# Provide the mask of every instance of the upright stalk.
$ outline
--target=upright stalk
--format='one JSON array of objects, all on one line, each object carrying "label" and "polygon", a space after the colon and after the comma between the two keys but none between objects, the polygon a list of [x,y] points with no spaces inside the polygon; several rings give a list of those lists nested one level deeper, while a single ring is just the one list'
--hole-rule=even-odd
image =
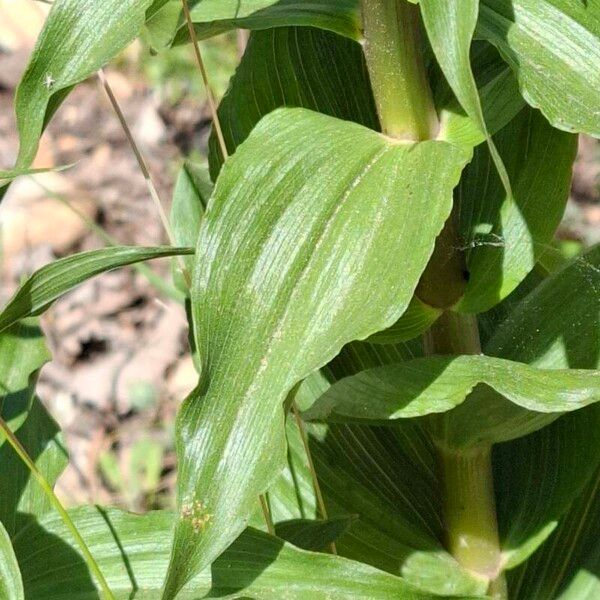
[{"label": "upright stalk", "polygon": [[[361,0],[365,35],[365,54],[382,130],[388,136],[407,141],[418,141],[434,138],[437,132],[438,121],[424,64],[419,7],[404,0]],[[505,581],[501,574],[501,559],[494,497],[491,461],[491,447],[487,445],[461,452],[451,450],[439,443],[439,461],[442,485],[447,548],[463,567],[490,583],[488,595],[498,600],[507,598]],[[465,270],[451,216],[438,239],[435,250],[418,290],[425,301],[445,311],[424,338],[425,354],[477,354],[481,352],[476,317],[451,312],[451,307],[461,298],[465,285]],[[445,424],[442,416],[433,425],[442,435]]]},{"label": "upright stalk", "polygon": [[[502,557],[500,547],[497,522],[491,456],[491,445],[486,444],[460,451],[447,448],[443,442],[447,425],[446,415],[438,415],[432,421],[436,434],[443,493],[443,509],[447,548],[462,566],[476,575],[489,581],[488,595],[496,600],[505,600],[507,596],[506,583],[502,570]],[[424,336],[424,347],[426,354],[481,354],[481,349],[476,316],[446,311]]]},{"label": "upright stalk", "polygon": [[[310,471],[318,507],[322,518],[328,520],[328,514],[312,456],[307,433],[306,428],[296,402],[293,400],[291,407],[292,412],[295,418],[307,459],[309,470]],[[331,554],[337,555],[337,548],[335,542],[331,542],[330,547]]]},{"label": "upright stalk", "polygon": [[420,17],[419,8],[405,0],[362,0],[363,23],[365,35],[365,53],[371,82],[383,132],[392,137],[403,140],[426,140],[435,136],[438,126],[438,121],[423,59]]},{"label": "upright stalk", "polygon": [[99,566],[70,516],[54,492],[53,488],[44,476],[26,450],[4,420],[0,416],[0,430],[6,439],[20,459],[29,470],[32,476],[38,483],[50,502],[58,513],[77,544],[90,571],[95,577],[99,585],[104,600],[116,600]]},{"label": "upright stalk", "polygon": [[209,81],[208,74],[205,67],[200,50],[199,43],[194,27],[192,18],[187,0],[181,0],[183,10],[194,52],[196,60],[206,92],[214,128],[216,133],[223,160],[228,159],[228,152],[218,114],[217,106],[213,91]]}]

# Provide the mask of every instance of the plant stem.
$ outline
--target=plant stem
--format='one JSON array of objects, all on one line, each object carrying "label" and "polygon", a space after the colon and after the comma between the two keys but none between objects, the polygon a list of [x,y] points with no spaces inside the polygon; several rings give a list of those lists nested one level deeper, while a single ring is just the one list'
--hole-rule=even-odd
[{"label": "plant stem", "polygon": [[[117,100],[102,68],[97,73],[99,79],[105,90],[114,111],[129,143],[145,181],[151,197],[157,211],[168,240],[171,247],[176,245],[171,227],[163,205],[153,181],[146,163]],[[191,287],[191,276],[186,267],[182,257],[178,256],[176,259],[179,264],[182,274],[187,285]]]},{"label": "plant stem", "polygon": [[[398,139],[416,141],[434,138],[437,132],[438,122],[424,63],[419,8],[405,0],[361,0],[365,34],[365,54],[383,133]],[[448,549],[463,567],[490,582],[488,594],[497,600],[506,599],[506,586],[501,570],[501,558],[494,496],[490,446],[483,446],[459,453],[442,447],[439,452],[444,498],[444,515]],[[461,297],[465,286],[463,255],[456,250],[459,245],[451,216],[442,232],[418,292],[424,294],[429,305],[450,309]],[[476,316],[463,315],[446,310],[424,337],[425,354],[479,354],[481,350]],[[432,421],[433,426],[443,434],[445,422],[441,415]]]},{"label": "plant stem", "polygon": [[423,51],[421,41],[421,26],[419,8],[405,0],[362,0],[362,10],[365,35],[365,54],[375,99],[383,132],[392,137],[403,140],[419,141],[433,138],[437,132],[438,121],[423,59]]},{"label": "plant stem", "polygon": [[476,316],[449,311],[445,311],[424,335],[424,350],[427,355],[442,355],[461,354],[474,355],[481,354],[481,347]]},{"label": "plant stem", "polygon": [[[446,544],[449,551],[464,568],[489,581],[488,595],[497,600],[507,599],[506,582],[502,570],[502,562],[497,523],[490,445],[484,445],[461,451],[446,448],[443,442],[448,422],[443,414],[431,421],[437,442],[443,491],[443,511],[446,533]],[[446,311],[424,336],[424,347],[426,355],[443,354],[481,354],[481,348],[476,316]]]},{"label": "plant stem", "polygon": [[130,128],[102,68],[97,73],[99,79],[106,92],[107,96],[124,132],[138,164],[148,188],[152,199],[155,205],[170,244],[175,246],[169,222],[163,206],[155,186],[153,182],[145,160],[134,138]]},{"label": "plant stem", "polygon": [[[301,438],[307,458],[308,464],[312,479],[318,508],[323,519],[328,519],[328,515],[318,478],[312,457],[305,425],[297,405],[295,401],[293,401],[291,406]],[[337,555],[337,548],[334,541],[330,545],[331,553]]]},{"label": "plant stem", "polygon": [[56,495],[52,487],[40,471],[25,449],[4,420],[0,416],[0,427],[7,440],[21,460],[27,467],[42,489],[44,493],[57,511],[79,547],[90,570],[96,578],[102,591],[102,595],[105,600],[114,600],[114,596],[111,591],[97,563],[68,513]]},{"label": "plant stem", "polygon": [[457,452],[440,449],[439,453],[443,480],[444,502],[444,513],[448,550],[462,566],[470,571],[491,581],[497,579],[501,566],[501,557],[497,527],[491,463],[491,446],[483,446],[463,452]]},{"label": "plant stem", "polygon": [[228,153],[219,118],[215,98],[202,57],[200,50],[199,43],[193,23],[187,0],[181,0],[184,14],[198,67],[205,87],[212,119],[222,155],[223,160],[228,159]]},{"label": "plant stem", "polygon": [[270,510],[265,494],[259,495],[259,500],[268,532],[271,535],[275,535],[275,529]]}]

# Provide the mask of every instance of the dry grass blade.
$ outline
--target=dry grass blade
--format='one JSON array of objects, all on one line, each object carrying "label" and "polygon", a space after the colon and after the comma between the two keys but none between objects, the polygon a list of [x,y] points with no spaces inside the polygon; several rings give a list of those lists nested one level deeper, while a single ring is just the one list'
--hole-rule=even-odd
[{"label": "dry grass blade", "polygon": [[224,159],[228,158],[228,153],[220,122],[218,115],[216,103],[214,95],[202,57],[199,46],[199,42],[195,31],[187,0],[182,0],[183,9],[196,59],[206,91],[214,127],[219,143],[220,148]]},{"label": "dry grass blade", "polygon": [[[292,410],[298,427],[306,454],[315,492],[316,497],[319,510],[323,519],[328,519],[328,515],[312,457],[308,441],[307,432],[296,402],[292,402]],[[337,549],[335,544],[333,541],[330,545],[331,554],[337,554]]]}]

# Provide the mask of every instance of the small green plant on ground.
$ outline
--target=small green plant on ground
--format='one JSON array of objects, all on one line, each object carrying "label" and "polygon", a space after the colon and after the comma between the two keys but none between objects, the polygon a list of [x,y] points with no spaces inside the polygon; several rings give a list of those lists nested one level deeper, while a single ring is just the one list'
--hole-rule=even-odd
[{"label": "small green plant on ground", "polygon": [[[566,262],[551,243],[567,201],[578,132],[600,137],[600,3],[596,0],[317,0],[307,3],[278,0],[113,0],[55,0],[15,100],[21,146],[15,169],[0,173],[4,181],[29,171],[44,127],[72,87],[98,70],[142,32],[157,48],[192,43],[204,73],[197,41],[236,28],[252,30],[244,55],[215,116],[207,173],[188,164],[181,170],[168,229],[171,246],[153,248],[110,247],[61,259],[31,275],[0,314],[0,405],[4,440],[0,447],[0,596],[12,599],[96,598],[429,599],[593,600],[600,594],[600,247]],[[49,357],[36,318],[71,287],[108,269],[174,255],[175,284],[185,298],[199,385],[182,403],[177,420],[177,510],[134,515],[108,507],[63,508],[51,488],[68,460],[58,428],[35,395],[35,374]],[[140,157],[153,196],[157,196]]]}]

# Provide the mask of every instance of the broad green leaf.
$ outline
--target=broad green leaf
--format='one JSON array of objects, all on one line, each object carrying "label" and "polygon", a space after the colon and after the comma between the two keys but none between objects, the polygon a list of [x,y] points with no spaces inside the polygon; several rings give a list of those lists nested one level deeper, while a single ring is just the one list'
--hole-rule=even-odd
[{"label": "broad green leaf", "polygon": [[481,0],[477,34],[495,45],[517,75],[522,94],[530,105],[540,109],[553,126],[566,131],[587,133],[594,136],[600,136],[600,96],[597,92],[600,87],[600,2],[596,0]]},{"label": "broad green leaf", "polygon": [[[195,247],[202,218],[207,206],[208,200],[212,192],[212,186],[207,169],[190,163],[186,162],[181,169],[177,179],[173,195],[170,216],[170,222],[174,243],[181,247]],[[191,274],[194,262],[192,256],[184,257],[184,264]],[[174,268],[179,269],[178,261],[174,261]],[[184,284],[184,292],[188,286]]]},{"label": "broad green leaf", "polygon": [[502,546],[507,568],[511,569],[523,562],[542,544],[555,528],[560,518],[596,473],[600,462],[600,407],[595,405],[560,418],[551,425],[530,435],[496,447],[494,451],[495,475],[498,517],[502,542]]},{"label": "broad green leaf", "polygon": [[41,134],[46,124],[73,86],[87,78],[127,46],[139,34],[145,19],[145,11],[152,0],[104,0],[100,2],[76,0],[55,0],[51,9],[27,68],[17,90],[15,105],[20,142],[19,154],[16,167],[20,169],[27,169],[34,159]]},{"label": "broad green leaf", "polygon": [[471,69],[470,54],[470,49],[478,14],[478,0],[420,0],[419,4],[426,31],[439,64],[449,84],[466,113],[475,120],[481,131],[485,132],[486,128],[476,83]]},{"label": "broad green leaf", "polygon": [[585,254],[570,261],[566,266],[543,281],[536,289],[517,304],[509,315],[500,325],[484,347],[485,354],[527,363],[545,369],[600,369],[600,244]]},{"label": "broad green leaf", "polygon": [[[471,51],[471,63],[475,78],[481,103],[484,121],[487,127],[488,135],[494,135],[509,123],[526,105],[520,93],[515,76],[494,47],[483,41],[473,43]],[[443,81],[438,83],[435,90],[435,99],[439,114],[441,127],[437,138],[468,147],[474,147],[486,141],[486,136],[476,121],[468,115],[455,97],[450,87]]]},{"label": "broad green leaf", "polygon": [[178,29],[183,23],[182,5],[180,0],[155,0],[147,11],[145,26],[141,36],[149,45],[153,49],[158,52],[165,49],[169,48]]},{"label": "broad green leaf", "polygon": [[[346,342],[364,338],[393,324],[404,313],[452,205],[452,194],[466,158],[459,148],[437,141],[400,145],[366,128],[301,109],[281,109],[265,117],[223,169],[201,228],[192,294],[196,341],[203,367],[201,383],[184,403],[177,421],[177,448],[179,460],[178,499],[181,518],[177,524],[171,565],[165,597],[172,598],[194,571],[211,563],[243,529],[257,498],[284,468],[285,450],[282,403],[293,386],[335,356]],[[418,216],[427,211],[427,221]]]},{"label": "broad green leaf", "polygon": [[576,137],[552,128],[538,111],[526,109],[494,138],[501,156],[505,162],[512,185],[513,198],[509,197],[494,170],[490,153],[484,145],[476,148],[473,160],[466,168],[457,191],[459,221],[458,226],[470,276],[464,297],[457,308],[464,312],[483,312],[511,293],[533,268],[551,240],[562,217],[568,196],[577,144]]},{"label": "broad green leaf", "polygon": [[515,290],[510,294],[501,302],[488,311],[477,315],[479,334],[482,347],[486,347],[489,340],[495,333],[500,324],[507,319],[518,304],[548,277],[549,273],[538,263],[534,268]]},{"label": "broad green leaf", "polygon": [[[309,26],[331,31],[346,37],[357,40],[361,38],[360,20],[357,0],[314,0],[310,2],[300,2],[296,0],[198,0],[190,2],[191,16],[199,40],[217,35],[236,28],[260,30],[291,26]],[[174,42],[179,43],[189,41],[187,26],[180,21]]]},{"label": "broad green leaf", "polygon": [[584,370],[541,370],[524,364],[481,355],[477,356],[449,356],[429,357],[366,370],[341,380],[330,388],[304,416],[310,420],[370,421],[374,422],[417,417],[435,413],[443,413],[463,403],[475,388],[483,384],[464,406],[464,411],[459,410],[449,415],[445,443],[453,446],[500,440],[488,437],[498,424],[504,426],[503,413],[505,400],[533,412],[548,413],[560,413],[577,409],[600,400],[600,372]]},{"label": "broad green leaf", "polygon": [[[561,370],[568,369],[590,370],[600,368],[600,246],[591,250],[585,255],[574,260],[545,280],[529,294],[516,303],[505,320],[496,329],[483,348],[485,354],[543,369]],[[530,407],[521,408],[518,404],[497,401],[492,404],[486,394],[477,389],[462,407],[450,414],[456,427],[461,426],[463,440],[473,436],[485,426],[489,427],[488,433],[494,440],[507,440],[533,431],[547,424],[555,416],[538,412],[531,413]]]},{"label": "broad green leaf", "polygon": [[578,497],[561,520],[559,526],[541,548],[525,563],[517,569],[508,572],[509,595],[516,600],[545,599],[552,600],[596,600],[600,591],[600,472],[597,470],[584,490]]},{"label": "broad green leaf", "polygon": [[16,557],[14,553],[9,535],[0,522],[0,597],[4,600],[24,600],[23,584]]},{"label": "broad green leaf", "polygon": [[[196,575],[177,598],[183,600],[203,598],[259,598],[267,600],[278,600],[283,597],[298,600],[309,598],[326,599],[370,598],[384,600],[436,600],[433,595],[417,591],[398,578],[359,563],[338,557],[301,550],[256,530],[247,529],[210,569]],[[105,576],[112,591],[118,599],[139,598],[158,600],[168,562],[168,549],[163,542],[173,528],[174,515],[166,512],[152,512],[145,515],[135,515],[117,510],[97,507],[80,507],[69,512]],[[23,576],[26,598],[33,600],[92,600],[99,596],[79,550],[59,518],[51,513],[39,523],[32,522],[13,542]]]},{"label": "broad green leaf", "polygon": [[307,550],[322,551],[326,551],[331,543],[336,541],[352,524],[353,517],[342,517],[344,516],[331,519],[321,520],[294,519],[277,523],[275,530],[276,535],[297,547]]},{"label": "broad green leaf", "polygon": [[[8,443],[2,438],[0,445],[0,491],[0,521],[11,536],[15,535],[20,529],[35,517],[43,515],[52,508],[47,497],[36,480],[32,478],[30,472]],[[23,424],[15,434],[46,479],[53,484],[67,465],[68,459],[57,424],[50,416],[39,400],[36,398]]]},{"label": "broad green leaf", "polygon": [[[86,506],[69,510],[70,515],[105,577],[112,592],[118,600],[136,597],[148,599],[158,599],[168,561],[168,546],[165,542],[172,528],[173,515],[165,512],[154,512],[140,516],[114,509]],[[38,521],[30,520],[27,526],[14,538],[13,543],[23,578],[26,599],[31,600],[95,600],[101,595],[78,547],[58,514],[50,512]],[[197,594],[183,593],[181,597],[187,600],[202,597],[210,588],[210,574],[199,577],[196,587]]]},{"label": "broad green leaf", "polygon": [[299,600],[309,598],[317,600],[344,600],[369,598],[375,600],[435,600],[441,597],[414,588],[398,577],[385,573],[363,563],[327,554],[307,552],[284,544],[279,540],[248,529],[235,543],[213,566],[213,587],[209,596],[239,598],[241,593],[268,600],[278,600],[283,597]]},{"label": "broad green leaf", "polygon": [[[343,426],[333,425],[326,427],[308,424],[311,450],[328,513],[335,516],[355,514],[356,518],[348,532],[335,541],[339,554],[371,565],[394,574],[399,574],[410,583],[435,594],[466,595],[484,593],[487,584],[463,570],[444,549],[440,490],[438,482],[434,448],[422,424],[406,420],[398,427]],[[278,480],[269,490],[269,500],[275,520],[314,517],[316,513],[315,498],[305,452],[294,421],[287,421],[288,465]]]},{"label": "broad green leaf", "polygon": [[45,343],[43,335],[35,320],[31,319],[14,325],[9,329],[0,334],[0,415],[14,433],[25,420],[33,400],[38,371],[51,357]]},{"label": "broad green leaf", "polygon": [[[484,593],[486,584],[463,570],[444,549],[441,504],[434,449],[422,423],[411,420],[399,423],[397,427],[341,426],[333,425],[329,428],[308,423],[311,451],[329,514],[342,517],[354,513],[357,519],[349,531],[335,542],[340,554],[401,576],[413,585],[436,594],[466,595]],[[301,408],[309,407],[329,386],[331,381],[354,374],[364,369],[410,359],[423,353],[414,339],[411,344],[375,345],[365,342],[354,342],[344,347],[341,353],[325,367],[307,378],[300,387],[294,399]],[[295,423],[288,418],[286,429],[288,444],[287,464],[279,479],[269,488],[268,499],[275,522],[296,519],[317,518],[316,500],[305,451]]]},{"label": "broad green leaf", "polygon": [[411,301],[406,311],[398,321],[388,329],[377,333],[370,337],[368,341],[377,344],[393,344],[415,338],[425,332],[437,319],[441,314],[441,310],[430,306],[421,301],[415,296]]},{"label": "broad green leaf", "polygon": [[[279,107],[300,107],[361,124],[372,129],[379,130],[379,124],[362,49],[359,44],[328,32],[306,27],[286,27],[252,33],[242,60],[219,107],[218,112],[228,150],[230,154],[244,141],[261,118]],[[214,131],[209,144],[209,158],[211,174],[215,180],[223,161]]]},{"label": "broad green leaf", "polygon": [[[498,506],[501,530],[505,539],[504,546],[509,566],[517,565],[536,549],[552,531],[561,514],[578,494],[600,459],[598,450],[599,408],[595,405],[561,418],[550,426],[519,440],[497,446],[494,457],[499,498]],[[512,310],[484,346],[484,352],[515,360],[524,361],[543,369],[600,369],[600,251],[598,247],[568,263],[565,267],[549,276],[533,291],[514,304]],[[529,417],[525,411],[522,416],[514,415],[517,420]]]},{"label": "broad green leaf", "polygon": [[180,255],[193,254],[193,250],[189,248],[157,247],[112,247],[80,253],[57,260],[39,269],[24,282],[0,314],[0,333],[24,318],[41,314],[59,297],[84,281],[102,273],[124,266],[156,258]]},{"label": "broad green leaf", "polygon": [[478,17],[479,0],[420,0],[419,4],[426,31],[437,60],[449,84],[461,105],[487,139],[489,150],[507,194],[511,196],[511,183],[502,160],[488,132],[476,83],[470,63],[470,49]]}]

